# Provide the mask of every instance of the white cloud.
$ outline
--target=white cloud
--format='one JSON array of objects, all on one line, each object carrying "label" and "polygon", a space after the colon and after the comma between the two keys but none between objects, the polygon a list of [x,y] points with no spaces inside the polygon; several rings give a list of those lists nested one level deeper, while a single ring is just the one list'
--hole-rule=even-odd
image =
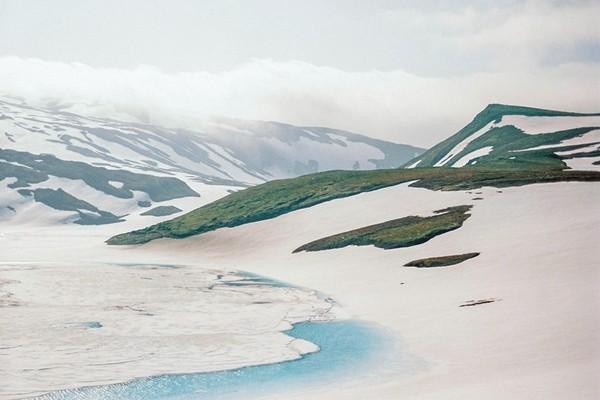
[{"label": "white cloud", "polygon": [[[395,8],[386,10],[379,14],[378,25],[385,26],[396,35],[390,35],[392,41],[397,37],[404,38],[398,42],[398,49],[409,55],[409,60],[402,63],[418,73],[441,76],[487,71],[519,70],[547,65],[550,59],[553,65],[584,60],[597,62],[597,48],[600,43],[600,30],[597,17],[600,13],[600,3],[596,1],[565,1],[529,0],[506,3],[501,1],[479,2],[466,2],[460,6],[450,2],[445,3],[400,5]],[[417,44],[411,48],[410,43]]]},{"label": "white cloud", "polygon": [[[546,63],[549,58],[556,64],[569,62],[579,46],[591,43],[600,43],[600,31],[597,18],[600,13],[600,3],[573,4],[563,7],[542,1],[521,2],[511,9],[497,9],[486,13],[487,18],[481,18],[480,21],[485,21],[485,26],[480,26],[477,32],[463,32],[451,38],[455,46],[475,51],[478,49],[487,50],[491,63],[491,70],[519,70]],[[594,57],[590,54],[581,54],[583,58]]]},{"label": "white cloud", "polygon": [[469,76],[448,78],[424,78],[401,71],[350,72],[298,62],[283,63],[266,60],[257,60],[224,72],[166,73],[154,67],[143,66],[133,69],[102,69],[75,63],[71,64],[13,57],[0,57],[0,94],[20,97],[29,103],[39,105],[56,105],[78,112],[118,118],[133,118],[161,125],[194,128],[204,119],[213,115],[250,119],[276,120],[301,125],[322,125],[359,132],[386,139],[418,145],[429,146],[450,135],[465,124],[488,103],[500,102],[579,111],[600,111],[598,71],[594,65],[572,64],[520,73],[514,72],[480,73]]}]

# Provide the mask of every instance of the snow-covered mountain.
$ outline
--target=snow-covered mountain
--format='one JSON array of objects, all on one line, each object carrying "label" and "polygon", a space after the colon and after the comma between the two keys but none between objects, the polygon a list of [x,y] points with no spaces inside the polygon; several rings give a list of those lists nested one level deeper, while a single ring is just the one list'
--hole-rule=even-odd
[{"label": "snow-covered mountain", "polygon": [[491,104],[476,116],[473,121],[458,132],[406,164],[406,168],[425,167],[459,167],[481,165],[508,167],[538,166],[562,168],[566,167],[577,170],[600,170],[600,114],[586,114],[539,109],[527,107],[497,104]]},{"label": "snow-covered mountain", "polygon": [[[198,131],[168,128],[85,116],[0,100],[0,219],[22,222],[47,220],[51,222],[66,221],[88,224],[119,222],[129,214],[157,215],[197,206],[224,195],[231,190],[272,180],[332,169],[367,169],[397,167],[422,152],[420,148],[383,141],[344,131],[317,127],[300,127],[274,122],[213,119],[205,122]],[[148,207],[163,205],[161,209],[148,213]]]}]

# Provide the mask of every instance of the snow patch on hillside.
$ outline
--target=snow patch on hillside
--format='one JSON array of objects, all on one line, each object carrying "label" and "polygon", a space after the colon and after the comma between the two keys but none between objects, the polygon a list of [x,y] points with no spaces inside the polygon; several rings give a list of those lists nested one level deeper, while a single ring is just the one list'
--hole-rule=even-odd
[{"label": "snow patch on hillside", "polygon": [[476,150],[462,157],[456,162],[451,166],[455,168],[466,166],[471,161],[483,156],[490,154],[493,150],[493,146],[487,146]]},{"label": "snow patch on hillside", "polygon": [[582,135],[565,140],[558,143],[538,146],[526,149],[518,150],[514,150],[514,152],[520,152],[538,150],[570,146],[583,145],[590,143],[600,143],[600,129],[596,129],[588,132]]},{"label": "snow patch on hillside", "polygon": [[408,169],[412,169],[418,166],[422,161],[423,160],[417,160],[417,161],[413,163],[406,167]]},{"label": "snow patch on hillside", "polygon": [[556,132],[581,127],[600,127],[600,116],[533,116],[511,115],[504,115],[498,126],[512,125],[520,129],[527,134],[533,135]]},{"label": "snow patch on hillside", "polygon": [[443,166],[455,156],[464,150],[470,143],[483,135],[488,132],[491,128],[495,127],[495,122],[491,122],[463,140],[455,146],[440,160],[434,165],[436,167]]},{"label": "snow patch on hillside", "polygon": [[600,157],[596,156],[597,157],[581,157],[573,158],[565,160],[565,162],[569,168],[574,170],[593,171],[600,171],[600,164],[593,164],[600,161]]}]

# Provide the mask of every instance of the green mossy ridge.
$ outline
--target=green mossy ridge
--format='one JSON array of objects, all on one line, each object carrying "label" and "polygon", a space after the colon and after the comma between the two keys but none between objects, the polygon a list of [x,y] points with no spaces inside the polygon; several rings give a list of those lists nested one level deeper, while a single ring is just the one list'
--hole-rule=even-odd
[{"label": "green mossy ridge", "polygon": [[458,264],[470,259],[478,256],[481,253],[475,252],[469,253],[454,255],[435,257],[426,258],[415,260],[409,262],[404,265],[406,267],[429,268],[450,266]]},{"label": "green mossy ridge", "polygon": [[[27,196],[34,195],[34,200],[57,210],[68,211],[76,211],[79,215],[79,219],[75,223],[83,225],[97,225],[114,223],[123,221],[121,218],[109,212],[101,210],[89,203],[75,197],[61,189],[38,188],[33,190],[27,189],[21,189],[17,191],[22,195]],[[86,210],[100,215],[89,215],[81,210]]]},{"label": "green mossy ridge", "polygon": [[183,211],[179,208],[174,206],[158,206],[156,207],[151,209],[140,214],[143,216],[166,216],[174,214]]},{"label": "green mossy ridge", "polygon": [[289,179],[272,181],[267,183],[235,192],[225,197],[176,218],[142,229],[112,237],[106,243],[114,245],[128,245],[145,243],[158,238],[182,238],[207,232],[225,227],[232,227],[276,217],[297,210],[313,206],[324,202],[407,182],[414,181],[410,186],[421,187],[436,190],[465,190],[479,188],[483,186],[502,187],[528,185],[526,184],[566,181],[600,181],[600,172],[590,171],[574,171],[555,169],[510,169],[506,170],[478,168],[418,168],[363,171],[330,171]]},{"label": "green mossy ridge", "polygon": [[405,217],[341,233],[313,241],[300,247],[293,251],[295,253],[303,251],[317,251],[342,248],[352,245],[359,246],[373,245],[383,249],[390,249],[414,246],[428,241],[436,236],[459,228],[470,215],[466,213],[472,207],[468,205],[463,205],[435,211],[436,215],[428,217],[412,216]]},{"label": "green mossy ridge", "polygon": [[[407,162],[404,166],[412,165],[417,160],[422,160],[417,167],[432,167],[454,148],[458,144],[491,122],[499,122],[503,116],[513,115],[532,116],[598,116],[600,113],[582,113],[566,112],[518,106],[498,104],[490,104],[473,119],[469,124],[447,139],[439,143],[421,155]],[[528,147],[533,147],[543,144],[557,143],[561,141],[578,135],[574,130],[566,131],[561,140],[553,140],[558,137],[553,134],[547,135],[528,135],[523,133],[517,128],[509,126],[492,129],[495,133],[505,136],[495,144],[505,143],[512,149],[512,139],[523,140],[514,148],[526,148],[528,142],[532,144]],[[494,139],[488,137],[488,144],[482,144],[485,134],[473,142],[480,141],[477,145],[472,142],[460,153],[452,158],[450,163],[457,161],[464,155],[479,148],[493,144]],[[554,166],[562,165],[559,157],[554,156],[555,160],[542,160],[546,163],[550,163]],[[507,153],[506,151],[498,151],[494,146],[495,157],[504,159]],[[525,161],[532,161],[539,162],[542,157],[538,156],[531,160],[522,157],[517,167]],[[513,160],[503,160],[503,165],[512,164]],[[541,138],[535,136],[546,136]],[[479,158],[483,162],[484,158]]]}]

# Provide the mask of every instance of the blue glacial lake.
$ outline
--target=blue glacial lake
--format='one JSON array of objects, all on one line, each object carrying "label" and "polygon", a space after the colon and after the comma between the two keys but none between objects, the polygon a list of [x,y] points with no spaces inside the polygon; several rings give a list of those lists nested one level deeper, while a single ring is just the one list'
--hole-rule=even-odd
[{"label": "blue glacial lake", "polygon": [[352,379],[364,374],[369,374],[385,363],[385,355],[392,345],[391,339],[382,330],[370,324],[354,320],[344,320],[331,322],[307,322],[296,324],[287,334],[294,337],[304,339],[314,343],[320,347],[320,351],[306,355],[299,360],[243,368],[227,371],[203,373],[164,375],[133,380],[125,383],[90,387],[55,392],[36,398],[46,400],[76,400],[88,399],[101,400],[151,400],[166,399],[171,400],[206,399],[242,399],[283,391],[292,391],[296,388],[316,387],[339,383],[342,379]]}]

